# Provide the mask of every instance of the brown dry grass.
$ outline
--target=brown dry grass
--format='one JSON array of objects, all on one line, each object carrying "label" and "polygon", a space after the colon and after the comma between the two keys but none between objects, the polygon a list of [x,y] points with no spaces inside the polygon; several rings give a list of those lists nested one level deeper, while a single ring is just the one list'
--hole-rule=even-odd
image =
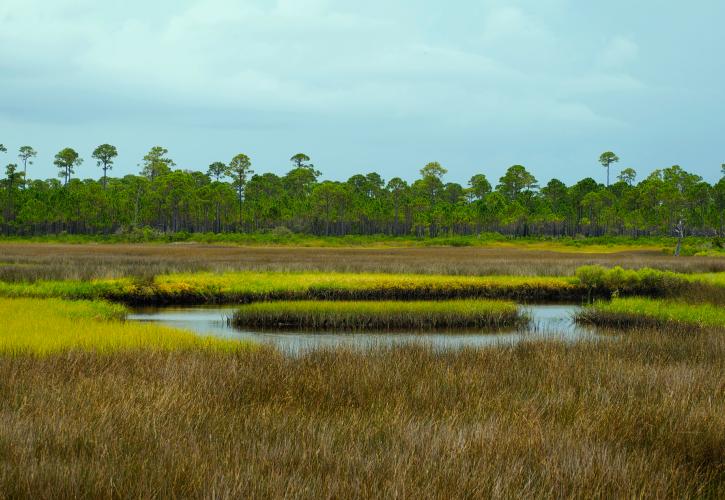
[{"label": "brown dry grass", "polygon": [[723,497],[725,493],[725,337],[713,331],[696,335],[639,331],[616,339],[570,345],[552,342],[444,353],[421,348],[378,349],[368,352],[322,351],[291,359],[271,350],[235,355],[192,353],[160,354],[138,352],[106,356],[78,353],[44,358],[0,357],[0,492],[7,497],[295,497],[306,498],[403,497],[424,498],[477,497]]},{"label": "brown dry grass", "polygon": [[223,246],[195,244],[148,245],[119,244],[115,245],[13,244],[0,244],[0,280],[10,281],[44,279],[85,279],[130,276],[146,276],[176,272],[249,270],[367,272],[479,275],[572,275],[578,266],[593,264],[631,268],[649,267],[680,272],[712,272],[725,271],[725,259],[716,257],[672,257],[656,251],[630,251],[615,253],[570,253],[514,248],[443,247],[429,248],[312,248]]}]

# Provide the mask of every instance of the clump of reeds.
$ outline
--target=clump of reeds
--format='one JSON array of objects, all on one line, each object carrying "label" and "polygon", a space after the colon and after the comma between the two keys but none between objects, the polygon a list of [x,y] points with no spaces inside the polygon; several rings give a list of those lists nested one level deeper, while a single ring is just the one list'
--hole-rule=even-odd
[{"label": "clump of reeds", "polygon": [[616,298],[611,301],[597,301],[591,306],[584,308],[577,316],[577,321],[602,326],[621,328],[646,327],[680,327],[684,329],[720,328],[725,330],[725,308],[710,304],[695,304],[678,301],[634,297],[629,298]]},{"label": "clump of reeds", "polygon": [[389,301],[339,301],[335,302],[315,301],[301,301],[261,302],[244,305],[236,311],[232,319],[233,325],[241,327],[331,329],[340,330],[389,330],[402,329],[429,330],[459,328],[496,328],[515,325],[524,322],[525,318],[519,311],[517,306],[513,302],[482,300],[452,300],[448,301],[415,301],[411,302]]}]

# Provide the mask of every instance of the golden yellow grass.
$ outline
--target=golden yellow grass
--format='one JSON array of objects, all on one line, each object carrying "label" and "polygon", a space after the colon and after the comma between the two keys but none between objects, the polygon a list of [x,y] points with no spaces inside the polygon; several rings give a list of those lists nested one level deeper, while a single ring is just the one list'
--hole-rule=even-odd
[{"label": "golden yellow grass", "polygon": [[551,342],[453,352],[437,352],[424,348],[318,351],[295,359],[267,349],[230,355],[203,351],[161,352],[122,352],[107,356],[76,352],[44,357],[0,356],[0,489],[6,497],[96,497],[393,498],[577,497],[582,498],[722,498],[725,493],[725,338],[721,333],[703,331],[696,335],[640,330],[619,338],[573,344]]},{"label": "golden yellow grass", "polygon": [[95,301],[66,301],[58,299],[0,299],[0,355],[41,355],[78,350],[106,353],[122,350],[137,350],[142,349],[157,350],[208,349],[226,351],[250,348],[247,343],[200,337],[190,332],[153,325],[123,321],[126,311],[123,306]]}]

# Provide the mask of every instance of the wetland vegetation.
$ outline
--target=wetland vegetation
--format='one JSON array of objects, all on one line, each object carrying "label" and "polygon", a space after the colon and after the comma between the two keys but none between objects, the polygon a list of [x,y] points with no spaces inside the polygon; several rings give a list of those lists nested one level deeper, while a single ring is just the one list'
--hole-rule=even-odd
[{"label": "wetland vegetation", "polygon": [[[310,497],[405,496],[591,496],[722,497],[725,493],[725,339],[721,322],[725,274],[719,257],[671,257],[658,251],[584,252],[521,247],[333,248],[310,249],[181,245],[33,245],[15,243],[0,245],[3,263],[0,267],[0,404],[0,489],[6,496],[143,496],[151,490],[160,496],[195,497],[206,495],[276,497],[299,491]],[[571,340],[523,336],[517,343],[450,349],[421,345],[317,348],[290,353],[245,341],[211,338],[149,323],[125,321],[127,309],[118,302],[159,304],[246,302],[237,308],[258,324],[303,323],[315,329],[351,334],[364,327],[415,328],[472,322],[479,328],[522,319],[516,305],[500,298],[529,301],[567,298],[577,303],[615,295],[613,302],[596,302],[580,319],[603,318],[610,307],[628,315],[628,323],[601,322],[617,328]]]},{"label": "wetland vegetation", "polygon": [[4,422],[0,429],[0,489],[8,496],[145,496],[150,490],[163,497],[203,497],[213,491],[218,497],[282,497],[296,491],[307,497],[391,497],[403,491],[410,497],[682,497],[721,498],[725,493],[725,338],[720,331],[704,330],[695,335],[666,329],[639,329],[617,337],[617,341],[593,340],[570,344],[551,341],[457,351],[436,351],[423,347],[361,350],[322,350],[291,358],[270,349],[232,353],[189,350],[179,352],[123,351],[104,356],[78,351],[42,357],[3,355],[0,359],[0,398]]},{"label": "wetland vegetation", "polygon": [[388,330],[394,329],[429,330],[442,330],[458,328],[502,328],[524,323],[527,319],[513,302],[485,300],[448,300],[444,301],[415,301],[411,302],[393,301],[305,301],[261,302],[244,305],[237,310],[231,320],[234,325],[242,327],[287,328],[307,328],[315,330]]},{"label": "wetland vegetation", "polygon": [[124,321],[127,311],[125,307],[100,301],[68,301],[57,299],[14,299],[0,298],[0,316],[2,323],[0,330],[0,356],[36,356],[77,351],[87,351],[108,354],[119,351],[160,350],[205,350],[232,351],[252,348],[249,343],[228,341],[212,338],[202,338],[189,332],[147,324]]},{"label": "wetland vegetation", "polygon": [[721,163],[725,109],[725,45],[725,2],[579,2],[571,1],[367,2],[308,0],[77,1],[0,0],[0,470],[0,500],[69,498],[352,499],[725,499],[725,164]]},{"label": "wetland vegetation", "polygon": [[680,296],[694,291],[714,301],[721,301],[725,293],[724,283],[706,274],[682,274],[643,268],[636,271],[617,268],[608,269],[598,266],[586,266],[578,269],[575,276],[468,276],[374,273],[268,272],[195,273],[83,281],[78,280],[21,282],[0,282],[0,296],[15,297],[59,297],[73,299],[103,299],[135,304],[177,304],[242,303],[264,300],[436,300],[459,298],[499,298],[523,301],[587,300],[593,297],[608,297],[615,292],[623,295]]},{"label": "wetland vegetation", "polygon": [[661,300],[637,297],[631,298],[616,298],[610,301],[597,301],[591,306],[583,309],[577,316],[577,320],[584,323],[620,328],[628,328],[645,326],[656,327],[679,328],[689,330],[708,328],[725,330],[725,309],[722,305],[702,304],[696,304],[670,300]]},{"label": "wetland vegetation", "polygon": [[684,259],[672,256],[673,241],[667,254],[658,246],[626,247],[591,246],[562,248],[555,242],[540,241],[534,244],[512,243],[470,247],[395,247],[385,246],[326,248],[211,245],[194,243],[172,244],[90,244],[0,243],[0,281],[87,280],[205,272],[218,273],[242,271],[368,273],[404,274],[545,276],[572,276],[581,265],[600,265],[608,268],[620,266],[626,269],[639,269],[645,267],[683,273],[713,273],[725,271],[725,259],[712,256],[695,256]]}]

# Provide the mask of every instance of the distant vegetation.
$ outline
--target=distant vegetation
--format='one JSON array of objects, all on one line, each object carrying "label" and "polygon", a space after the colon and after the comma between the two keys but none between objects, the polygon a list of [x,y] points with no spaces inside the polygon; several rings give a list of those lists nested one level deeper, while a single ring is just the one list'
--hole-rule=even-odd
[{"label": "distant vegetation", "polygon": [[[276,246],[264,245],[248,246],[192,244],[152,245],[44,244],[9,242],[0,242],[0,281],[21,282],[106,279],[128,277],[150,277],[167,274],[206,272],[219,273],[243,271],[272,272],[297,272],[455,275],[572,276],[580,266],[595,264],[609,268],[619,266],[628,269],[652,268],[683,273],[725,273],[725,259],[714,256],[697,256],[684,259],[670,255],[674,246],[670,243],[667,254],[661,250],[668,241],[660,242],[663,246],[632,247],[620,245],[562,245],[557,242],[498,243],[494,245],[458,247],[418,246],[391,247],[392,243],[341,248],[335,247]],[[692,244],[696,238],[687,238]],[[313,239],[309,244],[318,245]]]},{"label": "distant vegetation", "polygon": [[[300,153],[291,157],[292,169],[286,174],[254,173],[250,157],[239,153],[227,163],[216,161],[203,170],[179,169],[164,147],[156,146],[142,159],[140,175],[110,176],[119,152],[112,144],[102,144],[90,154],[97,166],[82,172],[83,160],[77,151],[67,147],[56,154],[54,163],[61,179],[31,180],[33,160],[38,153],[29,145],[19,148],[18,163],[7,164],[0,197],[0,232],[5,235],[28,236],[68,234],[79,235],[122,235],[143,240],[174,233],[181,241],[190,234],[267,233],[271,239],[285,239],[294,234],[325,236],[374,235],[429,237],[455,237],[494,233],[513,236],[581,236],[624,235],[634,237],[660,235],[681,237],[696,235],[711,237],[714,247],[722,248],[725,231],[725,176],[713,185],[677,166],[655,170],[637,183],[637,173],[630,166],[621,170],[615,183],[609,183],[609,171],[620,159],[612,152],[604,153],[598,160],[607,170],[607,185],[588,177],[570,186],[554,178],[542,187],[530,171],[521,165],[511,166],[495,185],[482,173],[472,176],[466,186],[444,180],[447,170],[436,161],[425,165],[412,185],[398,177],[385,181],[377,172],[355,175],[346,181],[323,181],[307,155]],[[92,171],[101,179],[90,180]]]}]

